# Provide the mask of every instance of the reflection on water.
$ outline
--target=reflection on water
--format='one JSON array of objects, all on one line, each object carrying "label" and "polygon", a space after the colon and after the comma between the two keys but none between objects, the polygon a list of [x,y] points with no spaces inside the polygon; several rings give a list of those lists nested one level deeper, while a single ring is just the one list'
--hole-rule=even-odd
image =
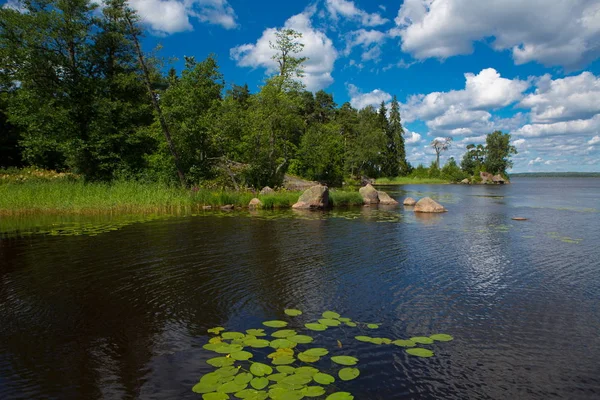
[{"label": "reflection on water", "polygon": [[[0,399],[49,399],[149,399],[198,398],[190,389],[201,375],[213,369],[204,362],[213,355],[201,348],[208,340],[206,329],[220,325],[237,331],[259,326],[262,320],[284,318],[284,308],[302,308],[301,324],[330,308],[358,321],[383,323],[376,336],[398,338],[442,332],[451,334],[457,339],[437,348],[435,358],[419,359],[408,357],[401,348],[357,342],[352,331],[325,331],[318,339],[335,346],[340,339],[345,353],[360,358],[361,375],[357,380],[338,384],[360,399],[447,399],[562,398],[591,399],[600,397],[598,359],[600,355],[600,277],[598,271],[600,215],[557,208],[573,206],[600,209],[600,180],[580,184],[527,179],[502,187],[452,185],[395,187],[388,191],[398,199],[423,193],[433,193],[450,211],[440,215],[419,215],[404,207],[338,209],[323,213],[271,212],[208,212],[200,215],[148,217],[119,221],[119,217],[26,221],[18,225],[3,219],[0,224],[13,232],[0,239]],[[61,227],[119,226],[115,230],[72,236],[24,233]],[[527,223],[510,220],[514,215],[528,217]]]}]

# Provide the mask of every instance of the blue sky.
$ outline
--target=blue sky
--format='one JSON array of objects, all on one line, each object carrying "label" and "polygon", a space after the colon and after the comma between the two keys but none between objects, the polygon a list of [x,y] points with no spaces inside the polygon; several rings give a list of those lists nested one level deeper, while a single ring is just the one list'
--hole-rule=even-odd
[{"label": "blue sky", "polygon": [[160,56],[179,58],[173,65],[181,70],[184,55],[203,59],[210,53],[215,53],[227,83],[248,84],[254,92],[274,68],[268,43],[277,27],[289,27],[301,32],[305,55],[309,57],[304,80],[309,90],[323,89],[333,94],[338,105],[349,101],[357,108],[398,97],[405,126],[408,158],[413,165],[430,163],[435,154],[427,145],[436,137],[453,137],[453,146],[442,159],[453,156],[459,160],[467,143],[483,143],[487,133],[498,130],[510,133],[519,153],[514,159],[514,172],[539,171],[600,171],[600,2],[592,0],[414,0],[377,2],[362,0],[279,1],[208,0],[129,0],[139,12],[146,30],[144,48],[149,51],[158,44],[163,45]]}]

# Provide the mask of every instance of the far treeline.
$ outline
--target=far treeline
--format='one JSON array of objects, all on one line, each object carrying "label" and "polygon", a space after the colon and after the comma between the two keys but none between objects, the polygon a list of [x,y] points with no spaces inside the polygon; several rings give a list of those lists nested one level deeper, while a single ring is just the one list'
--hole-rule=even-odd
[{"label": "far treeline", "polygon": [[289,29],[280,29],[272,46],[279,69],[256,93],[251,93],[247,85],[226,84],[213,55],[200,62],[193,57],[185,57],[185,69],[179,74],[153,54],[142,54],[139,41],[142,35],[138,17],[125,0],[104,0],[102,6],[89,0],[32,0],[21,2],[22,9],[0,8],[0,167],[34,167],[75,173],[90,181],[134,180],[211,187],[247,187],[280,186],[285,172],[335,186],[365,177],[371,178],[404,176],[438,178],[454,181],[478,175],[480,171],[504,174],[516,149],[510,145],[510,135],[497,132],[489,134],[485,145],[469,145],[460,166],[452,158],[440,169],[439,154],[450,147],[451,138],[437,139],[430,144],[438,156],[429,168],[420,165],[414,168],[407,162],[399,104],[395,96],[388,110],[383,102],[378,109],[371,106],[358,110],[346,103],[338,107],[331,94],[322,91],[308,92],[300,82],[306,59],[299,56],[303,47],[300,33]]}]

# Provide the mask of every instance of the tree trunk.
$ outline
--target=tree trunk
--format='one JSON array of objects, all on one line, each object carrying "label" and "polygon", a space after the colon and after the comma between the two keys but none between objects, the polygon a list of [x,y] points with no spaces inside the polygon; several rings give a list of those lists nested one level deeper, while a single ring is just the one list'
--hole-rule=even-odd
[{"label": "tree trunk", "polygon": [[153,106],[158,116],[160,124],[172,155],[174,159],[175,164],[181,184],[184,188],[186,185],[185,176],[180,166],[178,155],[171,137],[169,129],[155,94],[152,88],[149,73],[146,65],[144,59],[134,27],[129,14],[128,10],[124,10],[124,17],[130,29],[138,57],[138,61],[143,73],[146,86],[151,98]]}]

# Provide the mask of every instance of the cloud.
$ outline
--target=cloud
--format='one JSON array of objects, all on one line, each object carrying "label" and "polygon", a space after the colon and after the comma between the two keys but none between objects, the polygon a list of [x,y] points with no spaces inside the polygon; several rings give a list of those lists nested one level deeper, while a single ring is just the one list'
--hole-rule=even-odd
[{"label": "cloud", "polygon": [[593,118],[583,120],[583,119],[564,121],[547,124],[527,124],[513,132],[513,136],[526,137],[536,137],[556,135],[565,135],[569,136],[576,135],[586,135],[600,131],[600,114],[596,114]]},{"label": "cloud", "polygon": [[350,102],[353,107],[360,110],[370,105],[375,107],[379,106],[383,102],[387,102],[391,101],[392,97],[390,94],[379,89],[376,89],[370,92],[366,93],[362,93],[359,88],[352,84],[346,84],[349,95],[351,99]]},{"label": "cloud", "polygon": [[326,7],[333,19],[337,21],[340,15],[348,19],[358,21],[362,26],[371,27],[382,25],[390,21],[388,19],[381,17],[381,15],[377,13],[368,13],[365,11],[358,8],[353,1],[341,0],[326,0]]},{"label": "cloud", "polygon": [[403,51],[409,53],[418,59],[435,58],[444,59],[453,56],[473,53],[473,43],[477,41],[485,41],[493,37],[491,45],[495,50],[511,50],[515,64],[523,64],[534,60],[548,66],[561,66],[571,69],[579,69],[600,56],[600,3],[596,0],[534,0],[528,1],[506,0],[405,0],[401,6],[396,19],[396,27],[390,31],[390,35],[399,36],[402,40],[401,46]]},{"label": "cloud", "polygon": [[528,165],[532,166],[533,165],[542,163],[545,161],[540,157],[538,157],[529,161]]},{"label": "cloud", "polygon": [[423,142],[422,137],[419,133],[413,132],[406,130],[405,133],[405,144],[410,145],[419,144]]},{"label": "cloud", "polygon": [[354,47],[359,46],[362,48],[363,52],[361,56],[362,61],[379,60],[381,53],[381,46],[385,41],[387,37],[385,33],[375,30],[369,30],[362,29],[353,31],[346,34],[346,48],[343,53],[347,56],[351,53]]},{"label": "cloud", "polygon": [[597,135],[592,138],[592,139],[587,142],[589,145],[593,145],[598,144],[600,143],[600,135]]},{"label": "cloud", "polygon": [[600,79],[587,71],[578,75],[554,80],[547,74],[536,80],[536,92],[526,96],[520,103],[520,107],[531,108],[531,121],[537,123],[547,123],[579,119],[588,119],[600,112]]},{"label": "cloud", "polygon": [[135,10],[137,10],[143,24],[147,25],[157,34],[171,34],[181,32],[194,30],[190,20],[192,18],[196,18],[202,22],[221,26],[227,29],[232,29],[237,27],[235,12],[226,0],[130,0],[129,3]]},{"label": "cloud", "polygon": [[[302,79],[308,90],[315,91],[329,86],[334,80],[331,74],[338,54],[332,42],[323,32],[312,27],[311,18],[315,11],[313,7],[304,12],[293,16],[285,22],[284,27],[296,30],[301,33],[302,37],[299,41],[305,45],[300,56],[309,57],[304,66],[305,75]],[[267,28],[255,44],[244,44],[231,49],[230,54],[231,58],[236,61],[237,65],[242,67],[265,68],[268,75],[277,72],[277,63],[272,58],[276,51],[271,49],[269,43],[275,41],[276,28]]]}]

